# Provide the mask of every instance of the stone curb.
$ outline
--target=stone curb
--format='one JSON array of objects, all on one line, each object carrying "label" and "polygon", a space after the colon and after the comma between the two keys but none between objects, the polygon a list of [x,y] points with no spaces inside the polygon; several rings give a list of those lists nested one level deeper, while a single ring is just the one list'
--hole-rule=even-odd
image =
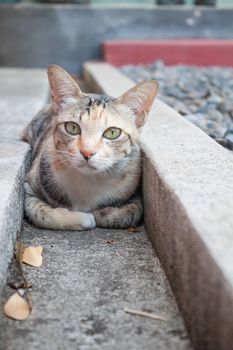
[{"label": "stone curb", "polygon": [[22,130],[31,119],[46,102],[48,94],[48,87],[46,71],[34,69],[16,69],[0,68],[0,121],[1,125],[0,134],[0,192],[1,196],[0,209],[0,290],[3,285],[6,277],[6,273],[8,265],[12,257],[16,236],[21,228],[23,213],[23,203],[24,197],[23,184],[25,173],[29,158],[29,145],[20,141],[20,134]]},{"label": "stone curb", "polygon": [[[147,231],[163,265],[176,297],[196,349],[201,350],[215,349],[228,350],[233,349],[232,335],[233,331],[233,203],[233,184],[231,175],[233,171],[233,153],[223,148],[199,129],[187,121],[172,109],[157,99],[153,106],[148,122],[141,136],[142,148],[144,153],[143,168],[143,189],[145,213],[145,223]],[[98,63],[86,63],[84,67],[84,77],[92,88],[115,97],[132,87],[134,83],[110,65]]]}]

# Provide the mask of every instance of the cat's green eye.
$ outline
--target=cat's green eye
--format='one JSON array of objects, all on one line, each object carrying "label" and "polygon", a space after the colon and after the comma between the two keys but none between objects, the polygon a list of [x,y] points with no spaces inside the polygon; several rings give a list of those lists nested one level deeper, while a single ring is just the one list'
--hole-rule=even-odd
[{"label": "cat's green eye", "polygon": [[111,140],[117,139],[120,135],[121,133],[121,129],[113,127],[108,128],[103,134],[103,138],[104,137]]},{"label": "cat's green eye", "polygon": [[80,129],[79,125],[73,122],[66,122],[65,124],[65,128],[67,132],[68,133],[72,135],[77,135],[81,133],[81,129]]}]

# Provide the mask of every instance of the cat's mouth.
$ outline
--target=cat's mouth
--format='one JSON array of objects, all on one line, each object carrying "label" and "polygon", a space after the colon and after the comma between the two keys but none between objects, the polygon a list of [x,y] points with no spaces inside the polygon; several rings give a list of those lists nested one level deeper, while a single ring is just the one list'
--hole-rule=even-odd
[{"label": "cat's mouth", "polygon": [[81,168],[92,169],[96,171],[97,169],[97,168],[87,162],[86,163],[78,165],[78,168]]}]

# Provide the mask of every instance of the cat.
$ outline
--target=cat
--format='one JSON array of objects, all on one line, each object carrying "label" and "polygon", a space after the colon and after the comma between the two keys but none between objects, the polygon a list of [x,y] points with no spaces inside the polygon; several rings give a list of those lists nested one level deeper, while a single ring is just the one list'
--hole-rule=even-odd
[{"label": "cat", "polygon": [[117,99],[105,95],[87,94],[82,92],[77,84],[67,72],[57,65],[49,65],[48,70],[48,77],[51,95],[51,104],[42,109],[34,118],[23,132],[22,139],[31,145],[32,153],[32,164],[26,178],[25,187],[25,213],[27,218],[38,227],[49,229],[70,230],[84,230],[96,227],[111,228],[126,228],[130,226],[136,226],[141,220],[143,213],[142,199],[140,193],[141,161],[139,139],[140,131],[146,120],[158,90],[158,83],[153,80],[141,82]]}]

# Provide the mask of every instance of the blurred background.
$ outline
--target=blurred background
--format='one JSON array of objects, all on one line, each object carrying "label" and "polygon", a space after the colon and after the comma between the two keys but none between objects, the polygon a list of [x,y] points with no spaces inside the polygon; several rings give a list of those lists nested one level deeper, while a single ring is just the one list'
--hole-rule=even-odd
[{"label": "blurred background", "polygon": [[48,64],[53,63],[59,64],[72,73],[81,73],[82,65],[86,60],[104,60],[104,43],[116,40],[155,40],[164,41],[177,39],[190,40],[196,39],[213,40],[233,40],[233,0],[131,0],[127,1],[99,0],[44,0],[40,2],[34,1],[0,0],[0,66],[19,67],[39,67],[46,68]]},{"label": "blurred background", "polygon": [[232,0],[126,0],[128,1],[122,0],[117,0],[119,1],[113,0],[69,0],[71,1],[65,0],[46,0],[42,1],[28,0],[0,0],[0,3],[7,3],[28,2],[32,2],[55,3],[65,3],[88,4],[114,4],[112,5],[121,4],[125,4],[125,5],[129,4],[134,5],[134,4],[147,5],[151,5],[155,4],[162,5],[173,5],[177,4],[182,5],[180,4],[187,5],[198,5],[223,6],[232,6]]}]

